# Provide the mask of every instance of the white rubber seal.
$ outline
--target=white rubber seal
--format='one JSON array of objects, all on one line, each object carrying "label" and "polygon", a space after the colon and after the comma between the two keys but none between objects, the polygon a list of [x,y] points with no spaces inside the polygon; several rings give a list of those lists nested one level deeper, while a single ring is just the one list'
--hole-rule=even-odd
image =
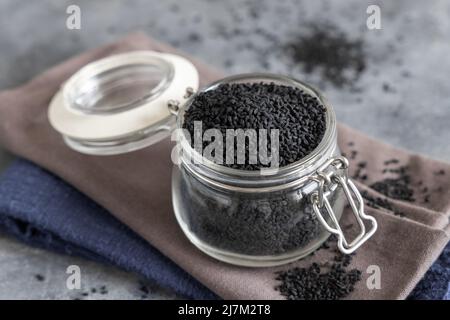
[{"label": "white rubber seal", "polygon": [[[150,51],[136,51],[105,58],[91,63],[82,68],[67,81],[62,88],[53,98],[49,106],[48,117],[52,126],[64,136],[79,140],[109,140],[126,136],[134,132],[148,128],[154,124],[160,123],[173,116],[169,111],[167,104],[169,100],[178,101],[181,105],[187,100],[186,89],[190,87],[195,91],[198,89],[199,81],[198,73],[194,65],[186,59],[180,56]],[[161,59],[170,64],[173,72],[171,80],[160,94],[154,98],[135,107],[121,112],[96,114],[84,112],[70,107],[64,94],[75,81],[79,81],[81,76],[86,78],[86,74],[93,75],[97,72],[103,72],[113,68],[135,64],[154,63],[155,58]]]}]

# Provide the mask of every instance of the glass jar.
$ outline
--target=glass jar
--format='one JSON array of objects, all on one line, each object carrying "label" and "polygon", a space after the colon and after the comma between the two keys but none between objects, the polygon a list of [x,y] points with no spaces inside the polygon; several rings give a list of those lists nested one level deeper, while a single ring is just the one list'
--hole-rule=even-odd
[{"label": "glass jar", "polygon": [[[350,194],[350,204],[355,210],[363,232],[351,245],[345,240],[338,222],[342,214],[349,189],[346,171],[348,164],[347,160],[341,156],[337,143],[336,117],[332,108],[320,93],[304,83],[287,77],[268,74],[244,74],[223,79],[205,88],[202,92],[215,89],[219,85],[226,83],[271,83],[296,87],[319,99],[326,109],[326,131],[322,140],[315,150],[301,160],[276,170],[246,171],[218,165],[204,158],[194,159],[200,156],[190,145],[183,134],[178,134],[177,139],[181,150],[179,164],[174,166],[172,180],[173,207],[178,221],[187,238],[202,251],[219,260],[234,264],[248,266],[270,266],[288,263],[308,255],[315,250],[333,233],[341,237],[340,249],[348,253],[356,248],[375,231],[376,221],[369,217],[374,225],[371,231],[366,235],[361,218],[362,200],[351,182],[350,186],[358,200],[358,208]],[[194,96],[178,112],[178,129],[183,127],[184,114],[189,108]]]},{"label": "glass jar", "polygon": [[[185,235],[195,246],[207,254],[219,260],[238,265],[251,266],[270,266],[284,264],[305,256],[317,249],[332,233],[337,235],[338,248],[345,253],[352,253],[375,232],[377,225],[374,218],[364,213],[363,201],[355,186],[347,176],[348,162],[340,153],[337,143],[336,118],[332,108],[320,93],[306,84],[291,78],[277,75],[256,73],[228,77],[204,88],[201,92],[212,90],[222,83],[272,83],[296,87],[317,98],[326,109],[326,130],[322,140],[316,149],[302,159],[285,167],[255,171],[239,170],[213,163],[194,150],[180,131],[176,130],[178,162],[173,168],[172,181],[172,196],[175,215]],[[197,95],[193,92],[198,88],[198,75],[194,66],[187,60],[176,55],[144,51],[139,51],[109,57],[92,63],[82,68],[69,79],[51,101],[49,108],[49,120],[53,127],[61,133],[67,145],[77,151],[96,156],[126,153],[146,147],[170,135],[173,130],[183,128],[184,115]],[[346,202],[350,206],[360,228],[359,234],[350,243],[345,237],[339,223]],[[364,219],[371,223],[371,230],[366,230]]]}]

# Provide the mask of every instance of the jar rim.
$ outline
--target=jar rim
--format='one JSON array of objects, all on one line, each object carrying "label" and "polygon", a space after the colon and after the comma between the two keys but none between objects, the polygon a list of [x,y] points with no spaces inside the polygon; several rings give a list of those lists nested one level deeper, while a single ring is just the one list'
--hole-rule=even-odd
[{"label": "jar rim", "polygon": [[[223,78],[212,83],[199,91],[189,98],[179,111],[177,122],[177,127],[182,128],[184,118],[184,114],[198,94],[212,90],[225,83],[242,82],[253,80],[258,80],[258,82],[281,82],[282,85],[290,85],[299,88],[316,97],[325,108],[325,117],[326,127],[325,132],[319,144],[307,155],[299,160],[288,165],[274,169],[263,168],[259,170],[249,170],[237,169],[217,164],[201,155],[193,148],[183,134],[180,135],[178,143],[181,143],[182,150],[202,160],[194,164],[224,177],[232,177],[242,179],[256,179],[262,176],[269,178],[281,178],[298,174],[315,163],[320,155],[324,154],[333,153],[335,148],[333,146],[336,139],[336,118],[334,110],[330,104],[320,91],[306,83],[289,76],[270,73],[244,73]],[[329,153],[326,149],[330,149]]]}]

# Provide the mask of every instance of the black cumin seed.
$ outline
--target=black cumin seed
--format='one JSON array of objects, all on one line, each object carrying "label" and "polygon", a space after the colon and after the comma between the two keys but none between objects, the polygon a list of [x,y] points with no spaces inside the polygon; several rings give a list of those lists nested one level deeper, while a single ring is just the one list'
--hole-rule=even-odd
[{"label": "black cumin seed", "polygon": [[354,269],[348,270],[346,269],[351,263],[353,255],[345,255],[339,252],[334,257],[334,262],[325,264],[320,266],[316,263],[312,263],[308,268],[301,268],[297,267],[276,273],[276,280],[282,282],[274,288],[278,291],[284,296],[289,300],[334,300],[344,298],[354,291],[356,283],[360,281],[362,274],[360,270]]},{"label": "black cumin seed", "polygon": [[363,168],[365,168],[367,166],[367,162],[366,161],[362,161],[358,163],[358,167]]},{"label": "black cumin seed", "polygon": [[394,158],[393,159],[387,160],[384,162],[384,165],[397,164],[399,163],[399,160]]},{"label": "black cumin seed", "polygon": [[397,216],[404,217],[404,213],[401,212],[397,210],[394,207],[387,199],[379,198],[381,197],[372,196],[366,191],[362,191],[361,194],[364,199],[365,199],[365,203],[369,206],[373,208],[380,209],[385,209],[392,212],[393,214]]},{"label": "black cumin seed", "polygon": [[[215,128],[220,130],[225,138],[227,129],[268,129],[279,129],[279,158],[281,167],[302,159],[318,146],[323,137],[326,128],[325,117],[325,108],[318,99],[297,88],[271,83],[239,83],[237,84],[223,84],[212,90],[200,93],[193,101],[184,116],[183,128],[188,130],[191,136],[194,137],[194,121],[201,121],[203,133],[208,129]],[[249,163],[249,153],[248,148],[245,152],[245,164],[237,164],[237,152],[234,153],[235,158],[234,164],[225,164],[225,151],[224,153],[223,164],[237,169],[250,170],[256,170],[265,166],[258,161],[255,165]],[[204,149],[210,142],[206,142],[203,145]],[[272,143],[269,136],[268,144]],[[192,138],[192,147],[194,143]]]},{"label": "black cumin seed", "polygon": [[108,293],[108,291],[105,285],[104,285],[100,287],[99,292],[100,294],[104,295]]},{"label": "black cumin seed", "polygon": [[41,282],[45,280],[45,277],[44,276],[40,274],[37,274],[34,276],[36,280]]},{"label": "black cumin seed", "polygon": [[[283,192],[275,194],[268,199],[254,199],[245,195],[234,197],[232,203],[211,198],[203,198],[192,196],[192,190],[197,190],[196,193],[204,194],[208,192],[201,183],[187,176],[180,179],[182,191],[179,196],[186,197],[182,201],[187,205],[186,210],[193,213],[187,216],[193,233],[201,240],[215,247],[237,253],[253,255],[266,255],[290,252],[303,248],[315,241],[326,233],[315,214],[309,201],[306,197],[300,199],[291,194]],[[334,204],[342,193],[334,193],[330,198],[330,203]],[[190,173],[182,172],[181,174],[187,175]]]},{"label": "black cumin seed", "polygon": [[[388,172],[397,174],[398,178],[387,178],[376,182],[370,185],[371,188],[377,191],[386,196],[394,199],[412,202],[416,201],[415,200],[414,195],[414,191],[411,187],[411,177],[408,172],[408,167],[404,166],[395,169],[383,170],[383,173]],[[385,164],[398,163],[396,162],[391,162],[396,159],[385,161]]]},{"label": "black cumin seed", "polygon": [[141,285],[139,289],[139,290],[145,294],[149,294],[149,288],[148,290],[147,286],[143,285]]}]

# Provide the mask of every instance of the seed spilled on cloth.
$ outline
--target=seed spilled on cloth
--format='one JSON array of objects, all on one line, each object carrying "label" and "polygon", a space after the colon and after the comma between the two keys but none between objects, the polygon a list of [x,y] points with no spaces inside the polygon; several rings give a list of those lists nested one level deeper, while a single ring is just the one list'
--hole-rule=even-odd
[{"label": "seed spilled on cloth", "polygon": [[274,288],[289,300],[335,300],[344,298],[354,291],[355,286],[361,279],[362,272],[357,269],[352,269],[348,270],[347,267],[351,264],[354,254],[350,255],[346,255],[340,252],[337,248],[331,249],[331,244],[336,242],[336,238],[333,234],[322,246],[319,250],[328,250],[333,252],[334,255],[331,261],[320,264],[314,262],[308,267],[301,268],[297,267],[291,268],[283,271],[277,272],[276,280],[282,282]]}]

